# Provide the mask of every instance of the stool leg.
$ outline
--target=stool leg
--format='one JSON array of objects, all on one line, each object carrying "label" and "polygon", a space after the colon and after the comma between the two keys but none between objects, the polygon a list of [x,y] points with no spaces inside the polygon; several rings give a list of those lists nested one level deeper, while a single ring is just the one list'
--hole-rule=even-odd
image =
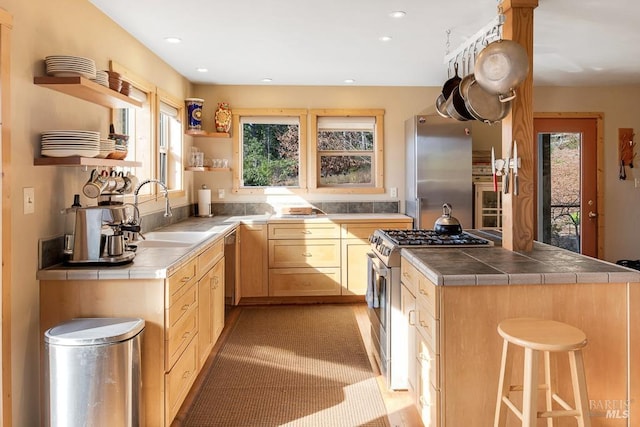
[{"label": "stool leg", "polygon": [[530,348],[524,348],[524,373],[523,390],[522,427],[535,427],[537,424],[537,407],[538,377],[538,372],[539,362],[538,353]]},{"label": "stool leg", "polygon": [[[552,411],[553,400],[552,397],[555,388],[552,383],[551,368],[550,352],[546,351],[544,353],[545,377],[545,382],[546,388],[545,392],[546,402],[546,411]],[[552,417],[547,418],[547,427],[553,427],[554,422]]]},{"label": "stool leg", "polygon": [[501,361],[500,373],[497,396],[496,408],[494,422],[494,427],[505,427],[506,423],[507,407],[502,401],[503,397],[508,397],[510,385],[512,364],[512,355],[508,350],[509,345],[507,340],[504,340]]},{"label": "stool leg", "polygon": [[581,415],[577,419],[579,427],[591,427],[589,412],[589,408],[587,392],[586,378],[585,377],[583,359],[581,350],[569,351],[569,358],[575,404],[576,409],[580,411]]}]

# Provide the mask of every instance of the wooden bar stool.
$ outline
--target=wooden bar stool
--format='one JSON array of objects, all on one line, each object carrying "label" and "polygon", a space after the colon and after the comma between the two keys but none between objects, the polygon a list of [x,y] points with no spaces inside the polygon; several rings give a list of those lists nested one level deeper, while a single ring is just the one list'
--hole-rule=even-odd
[{"label": "wooden bar stool", "polygon": [[[494,427],[505,427],[508,407],[522,422],[522,427],[536,427],[538,418],[546,418],[548,427],[553,426],[553,417],[575,417],[579,427],[591,427],[590,421],[583,359],[581,350],[587,343],[586,335],[579,329],[558,321],[524,318],[503,320],[498,326],[498,333],[504,338],[494,423]],[[568,352],[574,399],[574,408],[558,395],[553,384],[550,368],[550,352]],[[510,343],[524,348],[524,376],[522,385],[511,385],[512,352],[508,351]],[[539,351],[544,353],[545,380],[544,385],[538,382]],[[545,390],[546,404],[544,412],[537,412],[537,394],[540,389]],[[511,391],[522,391],[522,411],[518,409],[509,397]],[[564,409],[552,410],[552,401],[556,402]]]}]

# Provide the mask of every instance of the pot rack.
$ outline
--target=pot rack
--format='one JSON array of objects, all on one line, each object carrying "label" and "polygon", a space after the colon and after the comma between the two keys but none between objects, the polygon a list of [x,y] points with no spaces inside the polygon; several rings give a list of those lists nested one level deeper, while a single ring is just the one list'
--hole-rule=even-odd
[{"label": "pot rack", "polygon": [[501,30],[506,18],[504,14],[498,14],[485,26],[451,52],[447,52],[444,58],[444,64],[448,64],[450,66],[452,61],[457,61],[458,57],[466,55],[466,53],[479,44],[485,45],[494,40],[501,38],[502,31]]}]

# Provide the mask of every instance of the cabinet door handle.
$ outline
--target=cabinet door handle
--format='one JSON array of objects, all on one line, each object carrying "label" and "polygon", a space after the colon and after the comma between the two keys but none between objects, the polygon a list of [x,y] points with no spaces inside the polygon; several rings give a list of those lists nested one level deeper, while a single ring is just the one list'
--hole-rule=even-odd
[{"label": "cabinet door handle", "polygon": [[185,332],[187,333],[184,333],[182,337],[184,341],[186,339],[190,336],[190,332]]},{"label": "cabinet door handle", "polygon": [[189,378],[191,375],[191,371],[185,371],[183,374],[182,378],[185,379]]},{"label": "cabinet door handle", "polygon": [[182,306],[181,309],[183,311],[185,311],[189,309],[190,305],[191,304],[186,304]]},{"label": "cabinet door handle", "polygon": [[184,283],[185,283],[191,280],[194,276],[185,276],[181,279],[179,280]]},{"label": "cabinet door handle", "polygon": [[306,234],[307,235],[312,234],[312,231],[310,230],[304,230],[303,229],[302,234]]},{"label": "cabinet door handle", "polygon": [[420,352],[419,354],[419,358],[420,360],[430,362],[434,360],[428,353]]},{"label": "cabinet door handle", "polygon": [[410,326],[415,326],[415,310],[410,310],[408,313],[408,322]]},{"label": "cabinet door handle", "polygon": [[314,256],[310,253],[306,252],[307,253],[303,253],[302,256],[305,257],[310,257]]}]

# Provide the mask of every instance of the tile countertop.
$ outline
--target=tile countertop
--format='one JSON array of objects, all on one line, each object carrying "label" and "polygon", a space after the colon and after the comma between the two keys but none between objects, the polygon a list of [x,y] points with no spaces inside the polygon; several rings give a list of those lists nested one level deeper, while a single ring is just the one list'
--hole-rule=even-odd
[{"label": "tile countertop", "polygon": [[501,248],[499,239],[493,239],[496,245],[492,247],[450,248],[428,248],[402,249],[401,256],[410,262],[436,285],[451,286],[480,285],[594,283],[613,283],[640,282],[640,271],[634,270],[535,241],[532,252],[516,252]]},{"label": "tile countertop", "polygon": [[193,254],[214,240],[223,236],[241,224],[276,222],[317,222],[336,221],[343,222],[368,220],[366,221],[404,219],[410,218],[402,214],[332,214],[307,217],[281,217],[267,214],[265,215],[237,216],[215,216],[211,218],[191,217],[172,225],[155,230],[165,232],[194,231],[203,233],[203,240],[191,246],[185,247],[152,247],[138,248],[133,262],[120,266],[68,266],[62,264],[39,270],[36,276],[38,280],[77,280],[140,279],[164,279],[190,259]]}]

